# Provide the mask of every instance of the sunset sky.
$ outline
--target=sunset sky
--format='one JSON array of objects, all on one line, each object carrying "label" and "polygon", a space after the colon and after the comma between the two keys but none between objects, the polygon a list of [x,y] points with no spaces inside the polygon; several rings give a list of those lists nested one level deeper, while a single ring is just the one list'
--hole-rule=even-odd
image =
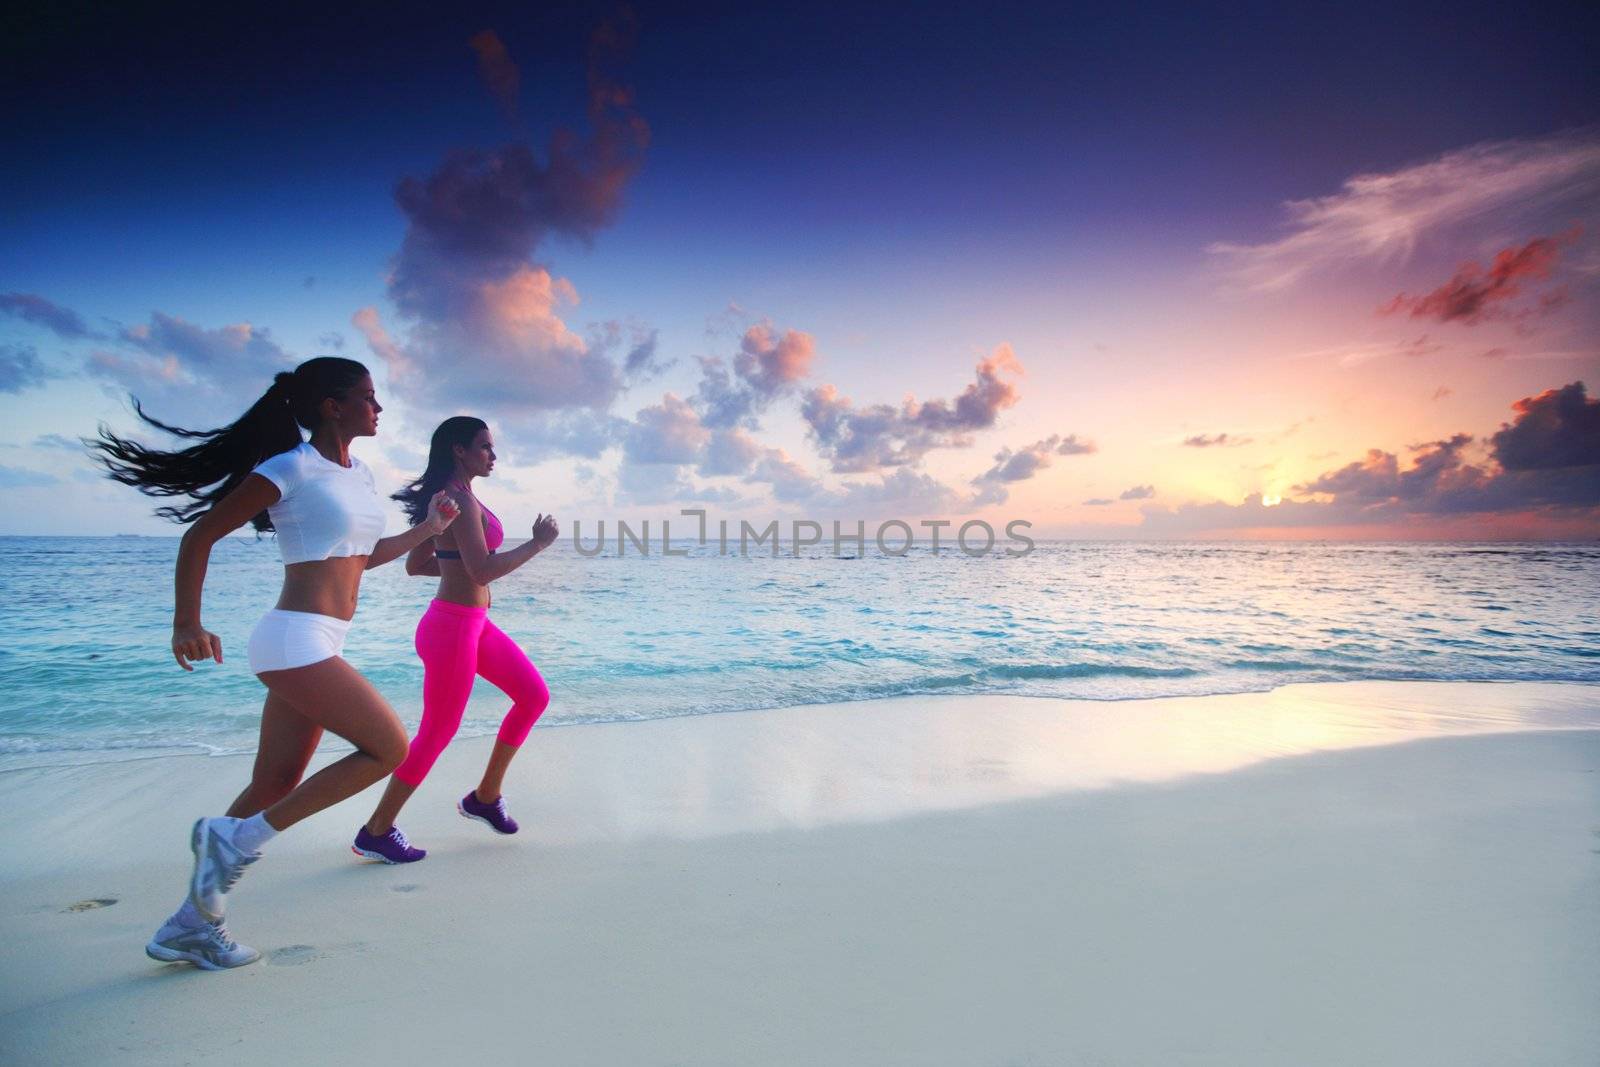
[{"label": "sunset sky", "polygon": [[9,106],[0,187],[0,481],[9,502],[0,533],[168,533],[147,500],[94,474],[77,440],[101,423],[131,431],[130,391],[161,419],[201,427],[233,419],[286,366],[320,353],[367,362],[387,409],[380,437],[355,446],[389,491],[416,474],[438,418],[468,412],[490,421],[505,459],[481,493],[504,518],[670,517],[693,505],[727,516],[1026,518],[1043,536],[1600,537],[1600,17],[1592,7],[1341,5],[1290,17],[1279,6],[1074,9],[1000,4],[882,9],[812,3],[768,10],[740,4],[438,8],[152,17],[67,5],[22,18],[0,65]]}]

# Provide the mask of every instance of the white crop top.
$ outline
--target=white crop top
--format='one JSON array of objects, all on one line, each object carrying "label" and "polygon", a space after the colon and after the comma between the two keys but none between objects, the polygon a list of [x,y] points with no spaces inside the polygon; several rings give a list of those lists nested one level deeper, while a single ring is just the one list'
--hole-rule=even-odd
[{"label": "white crop top", "polygon": [[307,442],[296,448],[269,458],[251,471],[272,481],[280,490],[280,499],[268,509],[285,564],[370,554],[383,531],[387,512],[378,496],[370,469],[353,455],[348,469],[326,458]]}]

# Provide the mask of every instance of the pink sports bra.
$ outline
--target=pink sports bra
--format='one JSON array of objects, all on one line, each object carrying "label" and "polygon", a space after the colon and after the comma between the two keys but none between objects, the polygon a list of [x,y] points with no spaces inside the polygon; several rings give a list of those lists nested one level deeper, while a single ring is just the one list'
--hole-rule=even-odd
[{"label": "pink sports bra", "polygon": [[[483,522],[485,543],[489,553],[493,553],[504,543],[504,531],[500,521],[467,487],[454,482],[452,487],[470,495],[477,501],[483,514]],[[435,548],[435,558],[457,560],[461,558],[458,550]]]}]

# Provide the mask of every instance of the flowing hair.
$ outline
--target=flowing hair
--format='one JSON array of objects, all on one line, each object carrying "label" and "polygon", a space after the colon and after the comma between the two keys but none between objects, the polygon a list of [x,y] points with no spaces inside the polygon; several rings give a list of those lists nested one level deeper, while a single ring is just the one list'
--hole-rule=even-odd
[{"label": "flowing hair", "polygon": [[443,421],[432,434],[427,465],[422,475],[392,495],[391,499],[399,502],[413,524],[421,522],[427,515],[432,496],[447,484],[454,473],[456,462],[452,448],[457,445],[469,447],[478,433],[488,427],[481,419],[470,416],[453,416]]},{"label": "flowing hair", "polygon": [[[324,398],[341,398],[369,373],[360,362],[338,357],[316,357],[275,376],[271,386],[234,423],[212,430],[190,430],[167,424],[146,413],[136,397],[132,400],[135,411],[145,423],[195,444],[172,451],[153,449],[101,427],[96,438],[86,442],[112,479],[154,497],[189,497],[189,501],[157,507],[156,515],[181,523],[193,522],[233,490],[264,460],[302,444],[301,428],[314,432],[321,419],[320,405]],[[269,514],[264,510],[250,520],[257,532],[273,530]]]}]

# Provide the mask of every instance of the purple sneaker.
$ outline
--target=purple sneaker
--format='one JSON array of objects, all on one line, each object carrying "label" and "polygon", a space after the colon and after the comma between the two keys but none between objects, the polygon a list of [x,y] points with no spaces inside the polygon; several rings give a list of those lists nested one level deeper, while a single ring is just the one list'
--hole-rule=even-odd
[{"label": "purple sneaker", "polygon": [[362,825],[352,846],[352,852],[360,856],[390,864],[402,864],[421,860],[427,855],[426,850],[412,847],[399,827],[392,827],[385,835],[373,835]]},{"label": "purple sneaker", "polygon": [[497,797],[491,805],[477,801],[475,790],[466,795],[457,805],[459,813],[464,817],[485,823],[498,833],[505,835],[514,834],[519,830],[517,822],[507,813],[503,796]]}]

